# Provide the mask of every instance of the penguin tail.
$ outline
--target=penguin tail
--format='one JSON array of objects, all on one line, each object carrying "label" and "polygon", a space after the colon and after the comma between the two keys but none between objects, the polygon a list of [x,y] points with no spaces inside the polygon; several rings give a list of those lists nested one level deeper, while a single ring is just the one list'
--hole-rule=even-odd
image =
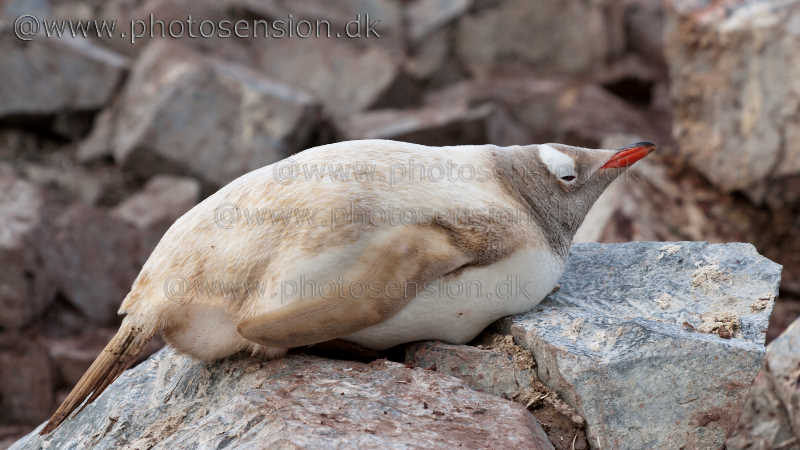
[{"label": "penguin tail", "polygon": [[87,405],[91,403],[125,370],[131,366],[142,352],[147,343],[151,340],[155,333],[154,327],[147,327],[134,321],[135,316],[127,316],[123,321],[121,327],[83,375],[49,420],[39,434],[43,435],[49,433],[55,429],[77,408],[83,404],[78,413]]}]

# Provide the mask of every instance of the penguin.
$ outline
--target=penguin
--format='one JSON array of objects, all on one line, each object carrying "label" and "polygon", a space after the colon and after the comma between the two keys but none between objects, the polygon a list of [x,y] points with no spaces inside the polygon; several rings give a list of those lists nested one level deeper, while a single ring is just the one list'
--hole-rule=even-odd
[{"label": "penguin", "polygon": [[314,147],[239,177],[199,203],[172,224],[147,259],[118,311],[125,316],[119,329],[39,433],[50,433],[80,406],[94,401],[137,357],[156,332],[178,351],[209,362],[244,350],[265,358],[280,358],[288,349],[339,339],[377,350],[416,340],[439,340],[456,344],[469,342],[491,323],[504,316],[530,311],[554,288],[564,268],[572,238],[594,201],[614,179],[657,147],[645,141],[617,150],[583,148],[556,143],[515,146],[475,145],[436,147],[386,140],[354,140]]}]

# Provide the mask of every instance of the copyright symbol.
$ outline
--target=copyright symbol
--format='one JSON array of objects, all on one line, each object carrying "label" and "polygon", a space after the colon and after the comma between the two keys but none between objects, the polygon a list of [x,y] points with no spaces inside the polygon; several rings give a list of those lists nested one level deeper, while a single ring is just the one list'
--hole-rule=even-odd
[{"label": "copyright symbol", "polygon": [[232,228],[236,223],[239,220],[240,214],[239,208],[235,205],[230,203],[226,203],[217,207],[214,211],[214,221],[217,226],[221,228],[228,229]]},{"label": "copyright symbol", "polygon": [[295,162],[291,159],[287,159],[277,163],[273,167],[273,176],[276,181],[281,184],[284,185],[290,184],[295,175]]},{"label": "copyright symbol", "polygon": [[164,288],[165,297],[170,300],[182,303],[187,297],[189,284],[188,281],[182,278],[170,278],[165,281]]},{"label": "copyright symbol", "polygon": [[38,18],[34,15],[26,14],[16,18],[14,22],[14,32],[16,37],[21,40],[28,41],[38,34],[41,26]]}]

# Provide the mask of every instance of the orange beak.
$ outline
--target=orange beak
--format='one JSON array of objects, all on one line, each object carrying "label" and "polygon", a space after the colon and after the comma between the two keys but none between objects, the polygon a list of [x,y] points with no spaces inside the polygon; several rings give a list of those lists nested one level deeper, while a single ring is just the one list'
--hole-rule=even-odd
[{"label": "orange beak", "polygon": [[656,149],[656,145],[649,142],[640,142],[638,143],[620,150],[615,154],[600,168],[621,168],[630,166],[639,160],[643,158]]}]

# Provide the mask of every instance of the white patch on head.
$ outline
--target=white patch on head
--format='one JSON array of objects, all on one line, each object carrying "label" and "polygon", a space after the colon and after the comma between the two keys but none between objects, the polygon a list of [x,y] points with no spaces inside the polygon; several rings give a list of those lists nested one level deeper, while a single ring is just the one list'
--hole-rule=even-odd
[{"label": "white patch on head", "polygon": [[538,146],[539,156],[541,160],[552,174],[559,178],[567,176],[576,176],[575,166],[575,162],[573,158],[549,145],[543,144]]}]

